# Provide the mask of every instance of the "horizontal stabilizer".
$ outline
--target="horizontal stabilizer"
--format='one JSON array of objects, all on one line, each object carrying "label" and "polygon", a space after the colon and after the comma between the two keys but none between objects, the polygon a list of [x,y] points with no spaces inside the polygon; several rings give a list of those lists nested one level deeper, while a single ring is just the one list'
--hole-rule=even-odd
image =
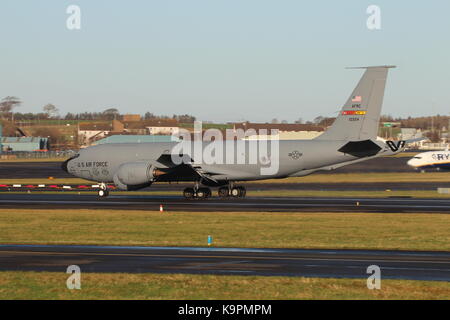
[{"label": "horizontal stabilizer", "polygon": [[366,141],[349,142],[339,149],[338,151],[347,154],[354,156],[359,158],[372,156],[377,154],[381,149],[381,147],[377,145],[377,144],[370,140],[364,140]]}]

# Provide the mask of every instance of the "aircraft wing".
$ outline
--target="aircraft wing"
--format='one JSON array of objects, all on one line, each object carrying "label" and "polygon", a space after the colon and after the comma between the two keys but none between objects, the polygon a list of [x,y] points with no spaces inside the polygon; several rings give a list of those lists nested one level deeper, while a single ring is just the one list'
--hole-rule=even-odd
[{"label": "aircraft wing", "polygon": [[201,179],[208,182],[215,183],[219,182],[212,177],[218,173],[206,172],[200,167],[193,165],[193,161],[189,155],[182,155],[176,156],[183,161],[181,164],[175,163],[171,154],[162,154],[157,160],[157,162],[165,166],[167,168],[160,168],[161,172],[162,171],[166,173],[158,177],[158,181],[163,182],[167,182],[181,180],[190,180],[195,181]]},{"label": "aircraft wing", "polygon": [[182,163],[184,164],[188,163],[192,163],[193,161],[189,155],[180,155],[174,156],[171,154],[163,154],[157,159],[157,163],[158,162],[169,168],[175,167],[179,165],[180,165],[180,163],[176,163],[173,161],[174,157],[179,157]]}]

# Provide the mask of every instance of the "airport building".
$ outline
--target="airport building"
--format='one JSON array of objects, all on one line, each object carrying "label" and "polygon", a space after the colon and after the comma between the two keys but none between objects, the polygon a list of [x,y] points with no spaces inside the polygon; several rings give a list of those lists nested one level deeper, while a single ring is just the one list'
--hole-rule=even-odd
[{"label": "airport building", "polygon": [[1,142],[2,152],[24,152],[45,151],[49,151],[49,142],[48,138],[40,137],[0,137]]},{"label": "airport building", "polygon": [[168,142],[179,141],[174,137],[166,135],[112,135],[97,141],[92,144],[97,145],[111,143],[138,143],[159,142]]}]

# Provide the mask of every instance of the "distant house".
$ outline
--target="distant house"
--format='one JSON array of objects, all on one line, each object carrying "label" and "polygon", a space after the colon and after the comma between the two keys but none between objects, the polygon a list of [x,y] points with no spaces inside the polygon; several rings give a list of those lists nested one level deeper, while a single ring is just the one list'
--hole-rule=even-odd
[{"label": "distant house", "polygon": [[80,123],[78,131],[79,143],[82,145],[90,145],[94,141],[103,138],[114,130],[112,124],[96,123]]},{"label": "distant house", "polygon": [[127,132],[143,135],[147,134],[154,135],[171,135],[178,134],[179,130],[179,124],[177,120],[173,119],[161,119],[159,120],[148,120],[136,122],[124,122],[125,130]]},{"label": "distant house", "polygon": [[155,126],[149,126],[151,127],[147,127],[147,129],[150,135],[177,135],[179,132],[179,127]]}]

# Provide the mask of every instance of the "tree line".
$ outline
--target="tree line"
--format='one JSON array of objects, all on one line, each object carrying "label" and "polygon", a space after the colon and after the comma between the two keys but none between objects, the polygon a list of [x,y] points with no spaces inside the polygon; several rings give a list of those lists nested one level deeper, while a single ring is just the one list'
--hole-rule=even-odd
[{"label": "tree line", "polygon": [[[14,112],[14,109],[20,106],[22,102],[18,97],[12,96],[7,96],[0,101],[0,112],[1,118],[12,121],[28,121],[52,119],[57,120],[90,120],[103,121],[120,120],[123,116],[117,108],[108,108],[101,112],[96,112],[66,113],[64,116],[60,115],[59,110],[54,104],[48,103],[42,107],[42,112],[35,113],[27,112],[29,113]],[[174,119],[181,123],[192,123],[197,119],[194,116],[187,114],[178,115],[174,114],[172,116],[164,115],[156,115],[148,111],[142,115],[143,120],[164,119]]]}]

